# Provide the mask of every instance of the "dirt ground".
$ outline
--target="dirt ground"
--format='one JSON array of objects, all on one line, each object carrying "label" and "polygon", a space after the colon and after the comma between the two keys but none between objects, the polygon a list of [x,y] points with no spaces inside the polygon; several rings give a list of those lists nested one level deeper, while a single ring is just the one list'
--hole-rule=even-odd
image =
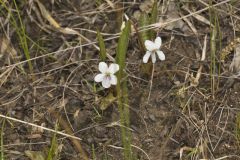
[{"label": "dirt ground", "polygon": [[[54,133],[43,128],[35,127],[31,124],[53,129],[58,125],[58,131],[69,134],[73,132],[75,136],[81,138],[81,147],[90,159],[94,159],[111,160],[121,160],[123,156],[118,108],[117,103],[113,103],[103,111],[99,108],[102,100],[111,90],[101,88],[99,84],[94,83],[94,77],[98,72],[99,55],[96,33],[97,27],[102,34],[106,44],[107,52],[114,58],[116,54],[116,49],[123,13],[129,17],[135,26],[139,26],[137,18],[141,12],[151,13],[151,0],[119,1],[98,0],[94,1],[80,0],[39,0],[17,1],[10,1],[1,1],[0,16],[1,27],[0,32],[0,115],[15,118],[14,120],[1,116],[1,146],[6,160],[17,160],[38,159],[27,155],[30,151],[36,155],[45,155],[49,149]],[[132,132],[132,146],[137,160],[180,160],[219,159],[236,160],[240,159],[239,146],[240,112],[240,83],[237,66],[234,70],[229,69],[232,62],[237,43],[229,50],[229,54],[221,61],[220,57],[223,49],[238,37],[240,32],[240,2],[232,0],[227,1],[219,0],[212,0],[214,13],[208,6],[211,1],[205,0],[188,1],[182,0],[164,0],[158,2],[158,22],[163,25],[154,29],[162,39],[163,43],[161,50],[166,54],[166,60],[160,62],[159,58],[154,66],[153,77],[141,73],[143,53],[139,45],[137,34],[132,31],[127,54],[127,72],[129,95],[130,117],[130,128]],[[79,149],[72,139],[56,133],[57,141],[57,159],[66,160],[76,160],[81,159]],[[22,30],[16,28],[11,17],[14,16],[19,28],[21,23],[15,6],[18,6],[20,18],[25,27],[26,37],[32,65],[32,72],[29,68],[18,32]],[[205,35],[206,37],[206,58],[201,62]],[[211,42],[214,32],[211,25],[215,25],[217,29],[215,39]],[[194,83],[197,73],[201,73],[198,83]],[[216,49],[213,63],[212,48]],[[50,15],[55,20],[46,19]],[[215,24],[208,24],[214,20]],[[8,7],[9,11],[5,8],[3,4]],[[175,19],[179,20],[165,23]],[[44,7],[49,13],[44,12]],[[71,32],[76,30],[78,34]],[[57,28],[58,24],[61,28]]]}]

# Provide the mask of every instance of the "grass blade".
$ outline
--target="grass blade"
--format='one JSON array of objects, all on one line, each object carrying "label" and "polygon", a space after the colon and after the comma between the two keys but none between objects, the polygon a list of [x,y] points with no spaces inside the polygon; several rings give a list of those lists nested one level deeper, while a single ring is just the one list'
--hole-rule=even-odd
[{"label": "grass blade", "polygon": [[5,123],[5,119],[3,119],[1,130],[0,141],[0,143],[1,147],[0,145],[1,150],[0,155],[0,160],[5,160],[4,155],[4,151],[3,142],[3,138]]},{"label": "grass blade", "polygon": [[210,40],[210,44],[211,62],[210,70],[211,82],[211,87],[212,95],[213,99],[215,97],[215,93],[217,89],[220,82],[219,83],[219,78],[218,76],[216,81],[216,77],[214,75],[218,72],[219,75],[220,73],[220,64],[217,64],[217,58],[216,51],[217,53],[217,48],[218,46],[221,50],[221,42],[222,41],[218,42],[218,39],[221,39],[221,32],[217,10],[213,7],[212,2],[211,0],[210,3],[209,13],[210,17],[210,21],[212,25],[211,27],[211,31],[210,36],[211,36]]},{"label": "grass blade", "polygon": [[25,56],[28,61],[28,65],[30,70],[30,73],[33,73],[33,68],[32,64],[30,60],[31,57],[30,56],[29,48],[28,47],[27,36],[25,31],[25,27],[22,21],[18,6],[17,5],[16,1],[15,0],[13,1],[16,9],[18,18],[20,25],[20,29],[18,29],[17,24],[14,18],[15,17],[11,17],[14,19],[16,27],[15,25],[15,29],[16,28],[18,33],[17,33],[21,43],[20,43],[24,52]]},{"label": "grass blade", "polygon": [[[58,146],[57,142],[56,133],[54,133],[51,143],[51,146],[48,152],[47,160],[51,160],[56,159],[53,157],[57,156],[56,152],[57,154],[57,146]],[[55,128],[56,132],[58,127],[57,126],[57,123]]]}]

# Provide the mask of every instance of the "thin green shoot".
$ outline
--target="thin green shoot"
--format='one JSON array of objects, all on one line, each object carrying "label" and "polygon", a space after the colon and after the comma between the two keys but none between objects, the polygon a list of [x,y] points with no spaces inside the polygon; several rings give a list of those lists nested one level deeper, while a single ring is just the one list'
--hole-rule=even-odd
[{"label": "thin green shoot", "polygon": [[[58,155],[56,154],[57,152],[57,147],[58,145],[57,140],[56,133],[54,133],[51,143],[50,149],[49,149],[47,157],[47,160],[52,160],[56,158],[54,157]],[[57,131],[58,126],[56,122],[55,130]]]},{"label": "thin green shoot", "polygon": [[97,160],[96,157],[95,148],[93,143],[92,146],[92,158],[93,160]]},{"label": "thin green shoot", "polygon": [[236,116],[235,126],[236,124],[235,131],[235,136],[238,144],[240,147],[240,112],[238,112]]},{"label": "thin green shoot", "polygon": [[212,25],[211,29],[210,38],[210,45],[211,61],[210,69],[211,83],[211,88],[212,96],[214,99],[215,92],[215,88],[216,84],[215,83],[215,76],[214,76],[216,72],[216,47],[217,31],[216,21],[217,17],[216,19],[216,14],[214,9],[212,5],[212,1],[210,1],[209,13],[210,17],[210,21]]},{"label": "thin green shoot", "polygon": [[221,70],[221,63],[217,63],[217,59],[218,61],[220,58],[220,54],[218,59],[217,54],[217,49],[221,50],[222,43],[221,42],[222,37],[220,25],[218,14],[217,10],[213,7],[212,2],[211,0],[210,2],[209,13],[210,17],[210,21],[212,25],[211,24],[210,43],[211,62],[210,70],[211,82],[211,90],[213,99],[215,97],[215,93],[219,86],[220,80],[218,75],[218,77],[214,76],[217,72],[219,76],[220,74]]},{"label": "thin green shoot", "polygon": [[28,63],[30,71],[30,73],[33,73],[33,68],[32,64],[30,60],[30,51],[29,53],[27,38],[26,39],[27,35],[25,31],[25,27],[22,21],[20,13],[18,7],[16,3],[16,0],[13,1],[17,12],[19,23],[20,21],[20,31],[17,32],[19,32],[18,34],[20,35],[18,35],[20,39],[21,45],[22,47],[27,60],[29,60]]},{"label": "thin green shoot", "polygon": [[5,160],[4,155],[4,144],[3,139],[4,131],[5,123],[5,119],[3,119],[2,123],[1,132],[0,143],[1,147],[0,145],[1,150],[0,155],[0,160]]},{"label": "thin green shoot", "polygon": [[[27,37],[27,35],[25,31],[25,27],[22,21],[18,6],[17,5],[16,1],[14,0],[14,5],[16,10],[17,16],[17,18],[20,24],[20,27],[17,22],[17,21],[12,13],[6,5],[4,1],[0,0],[1,5],[5,8],[8,14],[9,12],[11,23],[14,27],[18,36],[20,43],[21,46],[25,55],[26,59],[29,60],[28,63],[29,69],[31,74],[32,72],[33,74],[33,68],[32,64],[30,60],[30,54],[28,46]],[[5,14],[4,11],[2,11],[0,12],[4,15]]]},{"label": "thin green shoot", "polygon": [[[216,24],[218,36],[219,42],[218,40],[218,45],[216,46],[220,47],[217,49],[222,50],[222,40],[221,42],[222,37],[222,33],[219,20],[218,15],[216,15]],[[217,65],[218,69],[218,75],[222,74],[221,73],[221,63],[218,63],[218,67]],[[216,87],[218,90],[220,83],[220,78],[221,77],[217,76],[217,83]],[[220,60],[221,55],[220,54],[218,60]]]}]

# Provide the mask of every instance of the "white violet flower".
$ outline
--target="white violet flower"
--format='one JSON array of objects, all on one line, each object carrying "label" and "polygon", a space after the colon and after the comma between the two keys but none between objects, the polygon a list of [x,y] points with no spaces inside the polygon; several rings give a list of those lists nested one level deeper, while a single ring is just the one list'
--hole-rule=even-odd
[{"label": "white violet flower", "polygon": [[116,85],[117,83],[117,78],[114,74],[119,70],[119,65],[117,64],[112,63],[108,68],[108,65],[104,62],[100,62],[99,65],[99,70],[101,73],[96,75],[94,79],[97,82],[102,82],[102,86],[105,88],[109,88],[112,85]]},{"label": "white violet flower", "polygon": [[163,60],[161,61],[165,60],[165,54],[161,51],[160,50],[161,44],[162,46],[162,41],[160,37],[157,37],[154,42],[149,40],[146,40],[145,42],[145,46],[147,50],[146,53],[143,58],[143,62],[146,63],[147,63],[151,55],[152,63],[155,63],[156,61],[156,52],[160,60]]}]

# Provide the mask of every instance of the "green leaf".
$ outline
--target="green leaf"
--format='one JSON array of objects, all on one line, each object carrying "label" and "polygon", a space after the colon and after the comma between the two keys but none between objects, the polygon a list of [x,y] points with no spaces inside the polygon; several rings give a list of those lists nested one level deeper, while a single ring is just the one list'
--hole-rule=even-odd
[{"label": "green leaf", "polygon": [[[140,40],[139,40],[141,45],[143,49],[142,55],[140,56],[143,56],[145,54],[146,50],[144,43],[145,41],[150,39],[150,35],[151,31],[142,31],[144,32],[140,32]],[[145,12],[141,14],[140,19],[140,27],[143,27],[149,25],[151,20],[147,13],[145,13]],[[152,64],[150,63],[146,63],[148,64],[142,64],[141,67],[141,72],[150,76],[152,68]]]},{"label": "green leaf", "polygon": [[[142,27],[149,25],[149,21],[150,19],[147,13],[143,12],[142,14],[141,12],[139,24],[141,28]],[[145,48],[144,44],[145,40],[149,40],[149,32],[147,31],[143,31],[139,33],[140,35],[140,42],[143,48],[145,49]]]},{"label": "green leaf", "polygon": [[[151,11],[150,24],[153,24],[157,22],[158,14],[158,5],[156,0],[155,0]],[[154,30],[151,30],[150,33],[150,38],[153,40],[156,36],[155,37],[156,34]]]},{"label": "green leaf", "polygon": [[118,107],[119,109],[121,125],[121,131],[122,141],[124,149],[124,159],[131,160],[133,160],[133,156],[131,148],[131,132],[127,129],[125,128],[129,127],[129,112],[127,88],[127,79],[123,79],[124,75],[125,75],[124,71],[125,67],[126,56],[128,45],[131,28],[131,23],[132,22],[128,21],[125,25],[125,27],[122,31],[118,42],[116,60],[120,67],[120,68],[117,74],[118,80],[117,87],[116,85],[117,91]]},{"label": "green leaf", "polygon": [[238,112],[236,116],[236,118],[235,125],[236,123],[235,132],[238,143],[240,143],[240,112]]},{"label": "green leaf", "polygon": [[118,42],[117,50],[116,61],[119,65],[120,68],[118,73],[118,77],[119,83],[123,75],[123,71],[125,67],[126,55],[128,46],[129,38],[131,30],[131,23],[132,22],[128,21],[127,22],[125,25],[125,27],[122,32]]},{"label": "green leaf", "polygon": [[4,152],[3,139],[4,130],[5,124],[5,119],[3,119],[1,130],[0,141],[0,143],[1,147],[0,145],[1,150],[0,155],[0,160],[5,160]]},{"label": "green leaf", "polygon": [[116,97],[114,97],[112,92],[110,92],[107,96],[101,99],[100,109],[102,110],[106,110],[116,99]]},{"label": "green leaf", "polygon": [[102,36],[99,30],[97,28],[97,37],[100,49],[100,57],[101,61],[105,61],[106,59],[107,54],[106,56],[106,50],[104,41]]}]

